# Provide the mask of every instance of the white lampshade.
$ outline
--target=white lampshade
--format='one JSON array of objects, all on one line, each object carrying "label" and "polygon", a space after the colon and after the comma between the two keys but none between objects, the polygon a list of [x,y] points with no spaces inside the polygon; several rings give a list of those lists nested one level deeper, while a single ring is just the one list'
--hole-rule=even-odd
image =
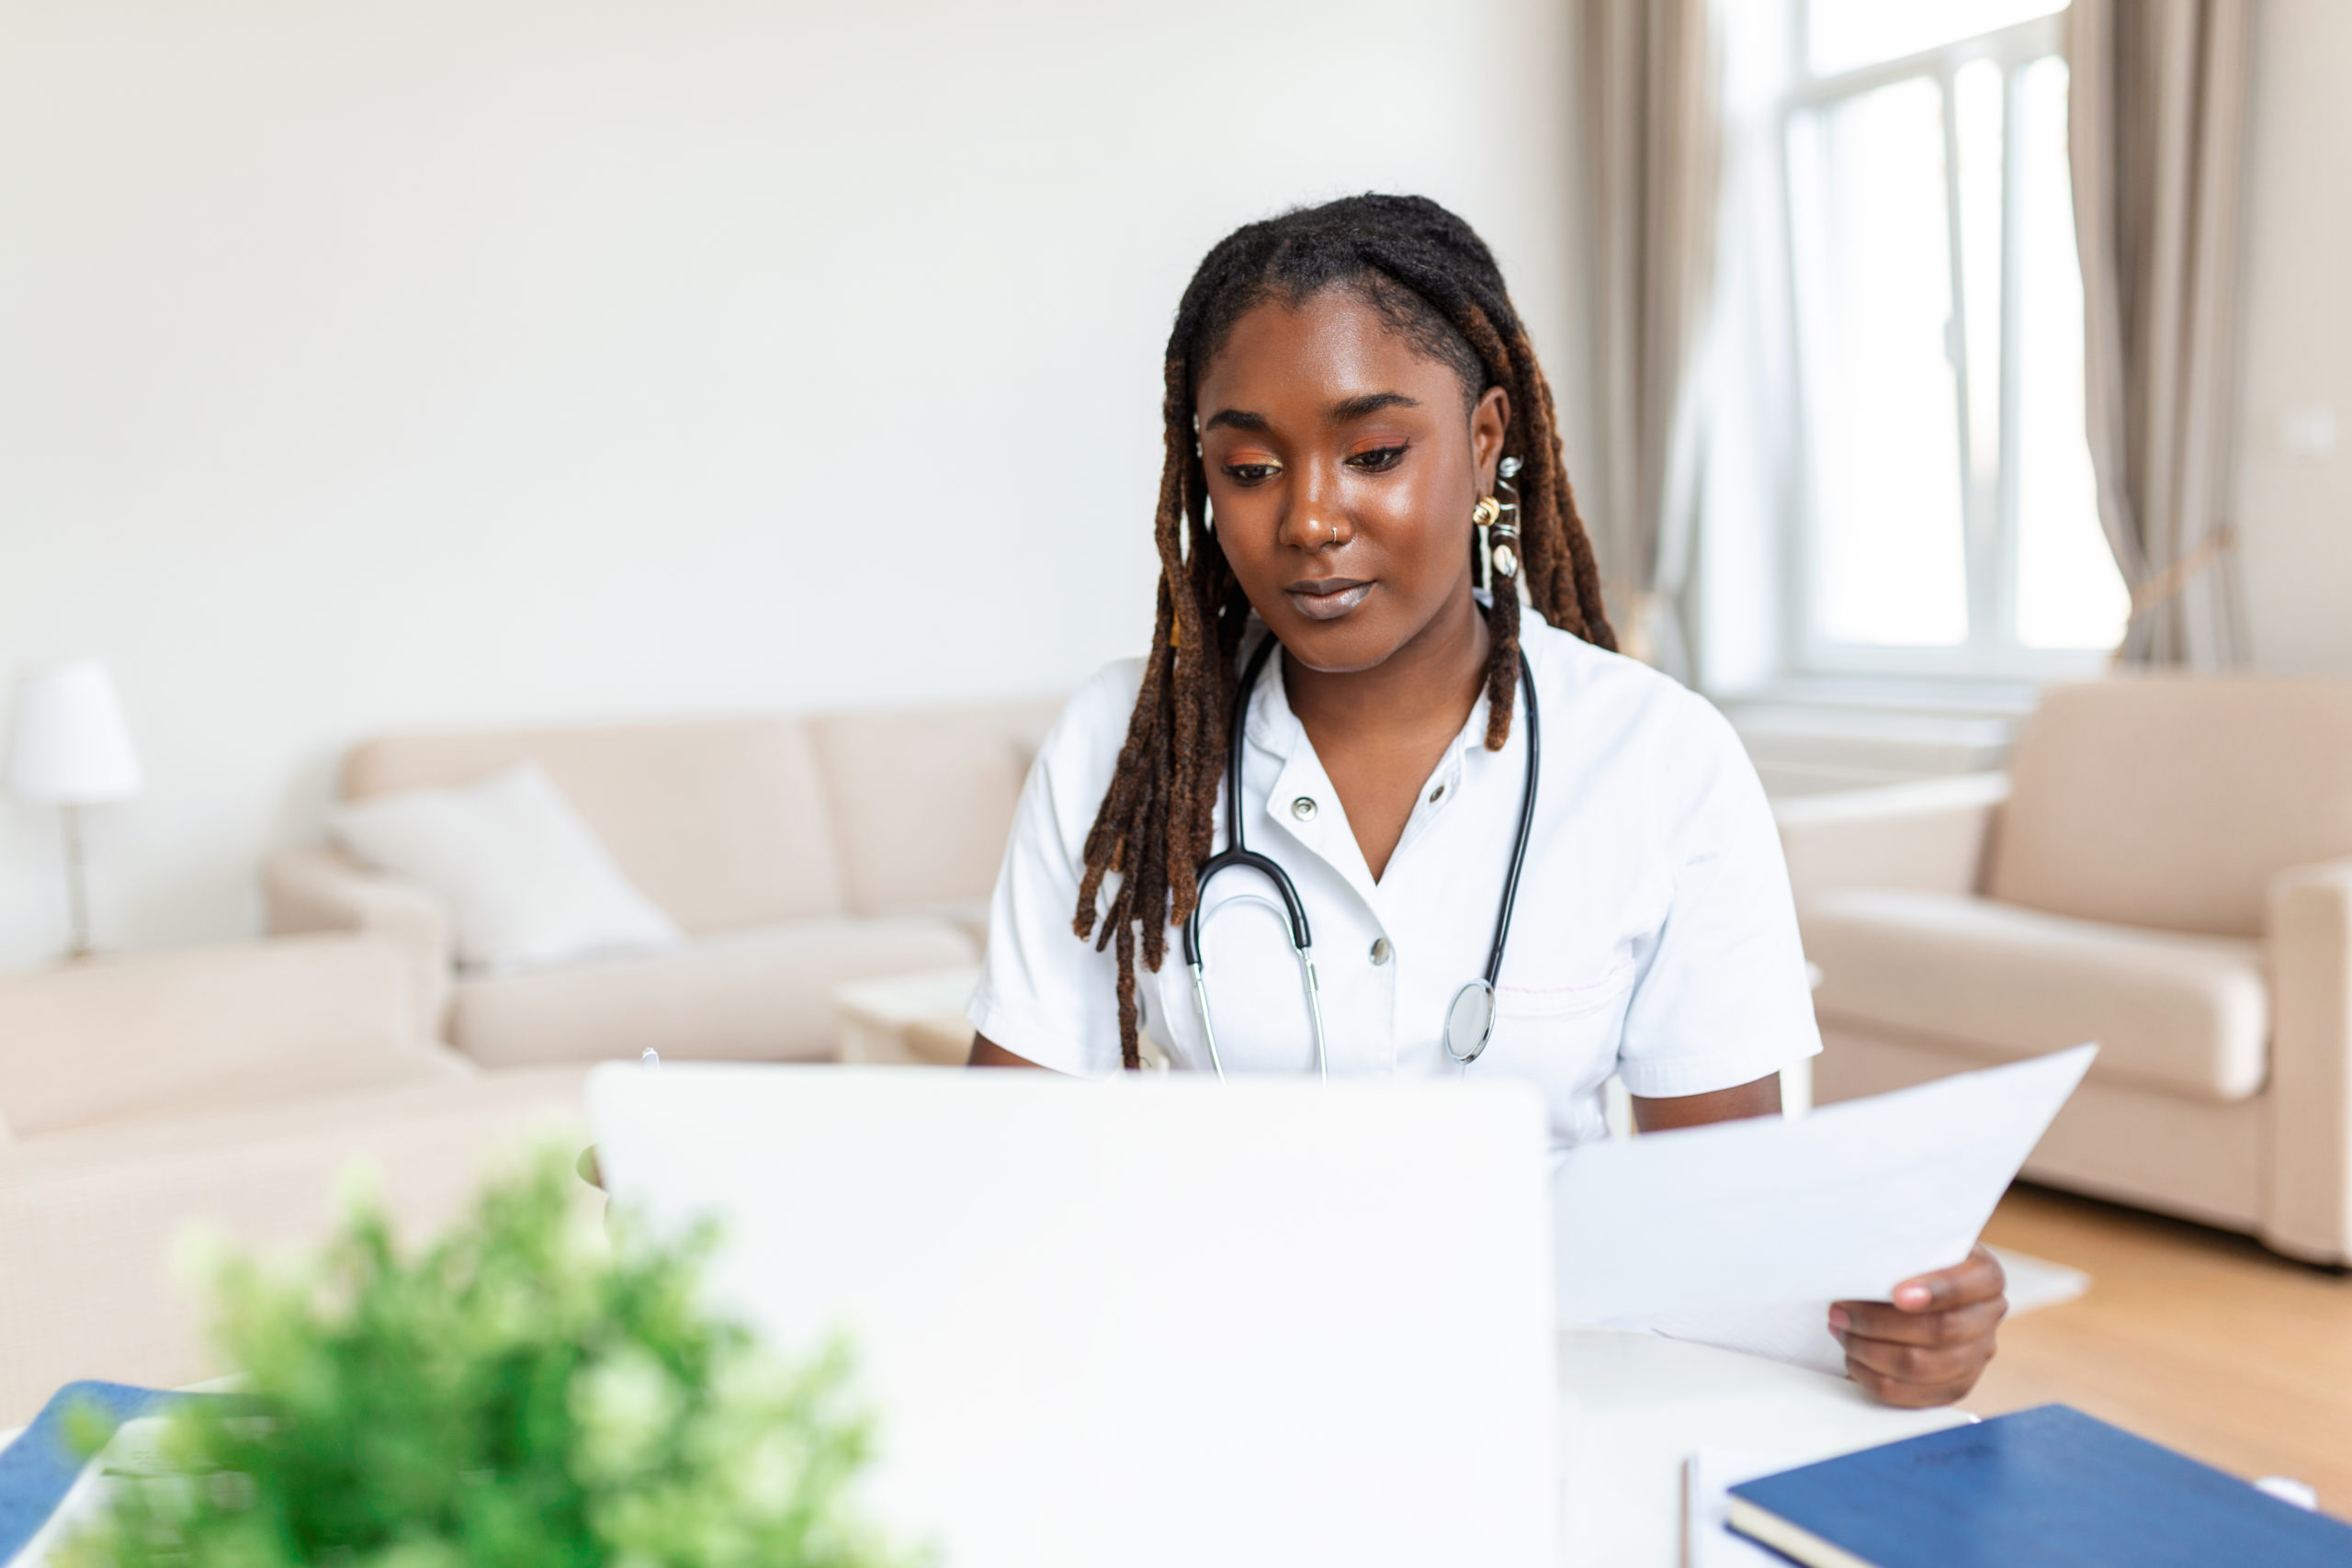
[{"label": "white lampshade", "polygon": [[20,688],[11,734],[8,781],[12,793],[29,801],[80,805],[123,799],[138,794],[143,782],[138,758],[112,682],[102,663],[83,659],[45,667],[28,676]]}]

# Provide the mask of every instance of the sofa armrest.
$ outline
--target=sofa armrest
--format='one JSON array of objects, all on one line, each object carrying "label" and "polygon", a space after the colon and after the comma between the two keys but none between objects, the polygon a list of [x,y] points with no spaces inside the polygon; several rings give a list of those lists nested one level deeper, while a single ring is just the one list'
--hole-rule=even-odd
[{"label": "sofa armrest", "polygon": [[2271,1139],[2265,1240],[2278,1250],[2325,1263],[2352,1262],[2352,859],[2291,868],[2272,879],[2267,912],[2272,991],[2272,1035],[2269,1091]]},{"label": "sofa armrest", "polygon": [[1782,799],[1773,804],[1794,896],[1800,905],[1820,892],[1852,887],[1964,894],[1979,891],[1985,853],[1999,807],[2009,793],[2007,774],[1979,773]]},{"label": "sofa armrest", "polygon": [[[182,1244],[192,1226],[220,1235],[239,1248],[316,1247],[334,1230],[343,1206],[336,1195],[354,1163],[375,1174],[376,1194],[406,1238],[427,1237],[464,1211],[479,1178],[537,1140],[574,1148],[584,1133],[581,1068],[560,1068],[431,1080],[26,1140],[0,1150],[0,1429],[28,1418],[63,1380],[89,1375],[169,1388],[228,1371],[207,1341],[204,1313],[187,1292]],[[574,1202],[593,1213],[598,1196],[583,1185],[573,1190]]]},{"label": "sofa armrest", "polygon": [[282,935],[327,931],[350,931],[370,934],[398,948],[411,967],[421,1012],[421,1032],[435,1039],[446,1039],[453,960],[447,915],[437,897],[412,883],[369,871],[330,849],[283,853],[266,862],[263,875],[269,933]]}]

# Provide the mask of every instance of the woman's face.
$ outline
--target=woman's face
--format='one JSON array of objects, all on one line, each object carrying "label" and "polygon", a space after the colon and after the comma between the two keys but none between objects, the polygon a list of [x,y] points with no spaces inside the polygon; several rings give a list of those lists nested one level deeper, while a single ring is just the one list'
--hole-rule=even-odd
[{"label": "woman's face", "polygon": [[1453,616],[1469,615],[1472,581],[1468,536],[1475,503],[1490,491],[1510,415],[1506,394],[1497,387],[1468,406],[1456,371],[1421,350],[1354,291],[1340,286],[1292,306],[1271,300],[1246,312],[1200,380],[1195,410],[1216,533],[1246,595],[1294,659],[1320,672],[1370,670]]}]

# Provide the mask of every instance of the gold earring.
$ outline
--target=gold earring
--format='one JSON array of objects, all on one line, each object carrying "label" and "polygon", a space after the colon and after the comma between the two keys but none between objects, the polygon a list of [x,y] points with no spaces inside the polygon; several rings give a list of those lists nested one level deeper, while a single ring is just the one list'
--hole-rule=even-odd
[{"label": "gold earring", "polygon": [[1502,508],[1495,496],[1489,495],[1480,499],[1474,509],[1473,517],[1474,525],[1482,529],[1489,527],[1500,517]]}]

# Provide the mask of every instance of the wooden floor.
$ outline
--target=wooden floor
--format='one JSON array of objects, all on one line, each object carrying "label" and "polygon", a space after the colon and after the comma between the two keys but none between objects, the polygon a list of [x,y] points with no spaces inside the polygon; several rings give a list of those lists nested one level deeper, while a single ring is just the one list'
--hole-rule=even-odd
[{"label": "wooden floor", "polygon": [[2024,1315],[2003,1326],[1998,1355],[1966,1407],[1988,1415],[2053,1401],[2068,1404],[2245,1478],[2283,1473],[2314,1485],[2327,1512],[2352,1517],[2352,1277],[2334,1275],[2271,1255],[2251,1240],[2039,1189],[2018,1187],[2007,1196],[1984,1235],[1989,1242],[2086,1270],[2094,1281],[2086,1296]]}]

